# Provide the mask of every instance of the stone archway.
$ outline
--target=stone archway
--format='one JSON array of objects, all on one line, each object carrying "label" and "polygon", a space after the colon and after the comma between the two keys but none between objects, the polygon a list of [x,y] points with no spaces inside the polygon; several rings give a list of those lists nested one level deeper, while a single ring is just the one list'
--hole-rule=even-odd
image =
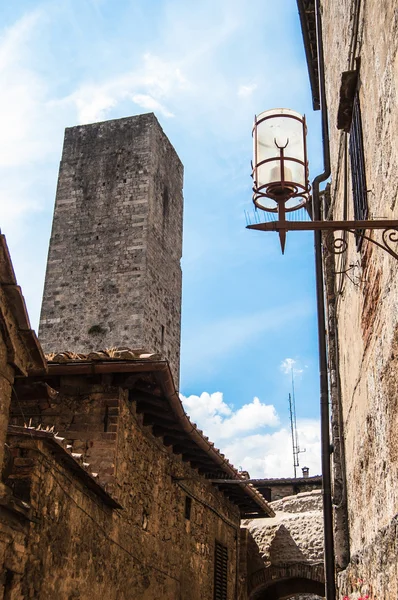
[{"label": "stone archway", "polygon": [[324,574],[323,566],[321,565],[296,564],[283,567],[269,567],[252,574],[249,581],[249,600],[282,600],[296,597],[303,594],[311,594],[323,598],[325,593]]},{"label": "stone archway", "polygon": [[251,600],[315,600],[324,597],[323,536],[322,505],[321,493],[317,491],[286,498],[272,503],[276,516],[272,519],[261,519],[244,523],[246,531],[242,538],[247,558],[246,582],[247,598]]},{"label": "stone archway", "polygon": [[317,598],[321,599],[324,598],[324,584],[314,581],[302,578],[289,578],[291,579],[280,580],[264,588],[256,590],[255,594],[250,596],[250,600],[284,600],[296,598],[303,598],[305,597],[313,599]]}]

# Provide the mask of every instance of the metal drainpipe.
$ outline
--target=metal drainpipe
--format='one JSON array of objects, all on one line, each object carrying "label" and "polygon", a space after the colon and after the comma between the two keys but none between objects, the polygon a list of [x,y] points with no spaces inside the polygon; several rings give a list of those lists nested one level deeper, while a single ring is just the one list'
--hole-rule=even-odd
[{"label": "metal drainpipe", "polygon": [[[336,596],[335,579],[335,565],[333,531],[333,513],[331,487],[330,443],[329,422],[329,397],[327,363],[326,325],[325,316],[324,287],[322,259],[322,231],[314,231],[316,290],[318,322],[319,365],[320,375],[320,409],[321,431],[321,449],[323,488],[324,549],[325,575],[325,584],[326,600],[335,600]],[[327,106],[325,90],[325,84],[324,61],[320,4],[320,0],[315,0],[316,26],[319,84],[322,124],[323,155],[324,167],[324,172],[318,175],[313,182],[313,220],[321,220],[320,189],[320,183],[328,179],[331,173]]]}]

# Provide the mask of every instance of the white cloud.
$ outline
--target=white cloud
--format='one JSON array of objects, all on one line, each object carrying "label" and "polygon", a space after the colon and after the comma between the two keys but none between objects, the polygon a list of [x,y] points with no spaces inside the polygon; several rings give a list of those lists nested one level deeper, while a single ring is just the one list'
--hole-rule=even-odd
[{"label": "white cloud", "polygon": [[261,402],[256,396],[251,403],[244,405],[235,411],[223,401],[223,397],[222,393],[218,392],[211,394],[205,392],[198,396],[192,395],[188,397],[182,397],[185,406],[191,418],[195,422],[205,421],[208,434],[219,439],[227,439],[244,432],[256,431],[268,426],[274,427],[278,424],[279,420],[276,414],[274,406],[265,404]]},{"label": "white cloud", "polygon": [[156,111],[162,114],[167,118],[174,117],[174,114],[168,110],[159,102],[150,96],[143,94],[134,94],[131,98],[134,103],[146,109]]},{"label": "white cloud", "polygon": [[253,83],[254,84],[245,85],[241,85],[238,90],[237,94],[239,95],[237,96],[243,97],[243,98],[251,96],[253,92],[258,88],[257,84]]},{"label": "white cloud", "polygon": [[34,38],[42,16],[38,10],[26,15],[9,28],[5,30],[0,38],[0,85],[1,89],[0,100],[0,129],[1,133],[0,156],[0,167],[12,167],[28,163],[38,157],[42,157],[50,147],[45,136],[40,135],[40,113],[45,102],[46,87],[41,78],[26,66],[26,57],[29,52],[29,45]]},{"label": "white cloud", "polygon": [[158,111],[166,117],[174,116],[172,112],[163,105],[161,99],[172,99],[180,93],[190,90],[190,84],[182,72],[178,62],[172,59],[166,60],[147,52],[142,57],[140,65],[116,76],[109,77],[97,83],[84,83],[62,100],[55,102],[55,104],[62,105],[68,104],[76,107],[78,123],[87,123],[104,119],[112,108],[124,101],[129,100],[146,109]]},{"label": "white cloud", "polygon": [[295,359],[290,358],[286,358],[281,362],[280,369],[284,374],[289,375],[301,375],[305,369],[299,368],[298,363]]},{"label": "white cloud", "polygon": [[[241,467],[249,472],[252,477],[276,477],[293,476],[292,442],[289,426],[280,426],[280,420],[273,405],[263,403],[256,397],[249,403],[237,409],[225,402],[221,392],[210,393],[204,392],[200,396],[194,395],[187,397],[181,395],[181,400],[192,421],[196,423],[236,467]],[[311,475],[320,474],[320,423],[314,419],[298,419],[297,426],[301,448],[307,451],[299,456],[301,464],[309,467]],[[297,475],[302,475],[299,467]]]}]

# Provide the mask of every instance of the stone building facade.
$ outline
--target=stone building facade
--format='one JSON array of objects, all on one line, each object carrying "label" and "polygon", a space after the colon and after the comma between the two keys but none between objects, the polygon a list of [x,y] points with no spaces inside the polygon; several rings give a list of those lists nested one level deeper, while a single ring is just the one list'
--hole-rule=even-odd
[{"label": "stone building facade", "polygon": [[[11,408],[8,438],[12,462],[4,476],[5,485],[13,502],[0,520],[0,557],[4,557],[3,598],[23,599],[34,598],[87,599],[102,597],[112,599],[211,599],[218,597],[233,600],[238,594],[239,579],[237,570],[240,544],[239,528],[242,517],[275,515],[273,511],[257,491],[246,485],[228,485],[228,481],[244,480],[229,462],[186,417],[174,389],[168,364],[154,355],[146,356],[123,352],[90,356],[57,355],[49,362],[47,374],[40,372],[18,382]],[[226,484],[213,485],[211,479],[226,479]],[[20,426],[28,418],[29,427]]]},{"label": "stone building facade", "polygon": [[56,197],[39,332],[39,338],[46,352],[59,352],[66,348],[79,352],[87,352],[100,348],[122,347],[143,348],[162,353],[171,363],[175,379],[178,383],[180,344],[182,224],[183,203],[182,192],[183,167],[174,149],[163,132],[155,116],[151,113],[132,117],[66,129]]},{"label": "stone building facade", "polygon": [[[339,597],[398,598],[397,539],[398,489],[396,483],[398,475],[398,379],[397,362],[398,340],[398,260],[373,243],[349,233],[340,236],[348,246],[347,252],[338,256],[330,255],[330,245],[324,240],[324,251],[328,306],[328,325],[333,412],[333,442],[342,452],[335,460],[335,472],[342,474],[341,482],[335,480],[336,524],[346,505],[347,527],[344,536],[336,529],[336,549]],[[398,219],[398,148],[396,142],[398,127],[398,9],[394,0],[340,0],[336,2],[321,2],[322,25],[332,173],[328,200],[323,207],[326,219]],[[305,42],[315,106],[319,97],[314,18],[315,1],[299,0]],[[397,250],[397,232],[369,231],[365,233],[374,241]]]}]

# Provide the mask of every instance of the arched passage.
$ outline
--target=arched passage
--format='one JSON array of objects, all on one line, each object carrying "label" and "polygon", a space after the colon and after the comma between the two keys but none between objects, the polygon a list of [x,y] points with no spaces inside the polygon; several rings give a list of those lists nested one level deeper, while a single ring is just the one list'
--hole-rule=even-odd
[{"label": "arched passage", "polygon": [[325,594],[324,574],[323,565],[295,564],[276,567],[272,566],[258,571],[252,574],[248,583],[249,600],[285,600],[299,594],[313,594],[323,598]]},{"label": "arched passage", "polygon": [[288,579],[280,580],[271,584],[256,590],[250,597],[250,600],[285,600],[292,598],[299,594],[312,594],[322,598],[324,597],[325,589],[324,584],[320,582],[303,578],[290,578]]}]

